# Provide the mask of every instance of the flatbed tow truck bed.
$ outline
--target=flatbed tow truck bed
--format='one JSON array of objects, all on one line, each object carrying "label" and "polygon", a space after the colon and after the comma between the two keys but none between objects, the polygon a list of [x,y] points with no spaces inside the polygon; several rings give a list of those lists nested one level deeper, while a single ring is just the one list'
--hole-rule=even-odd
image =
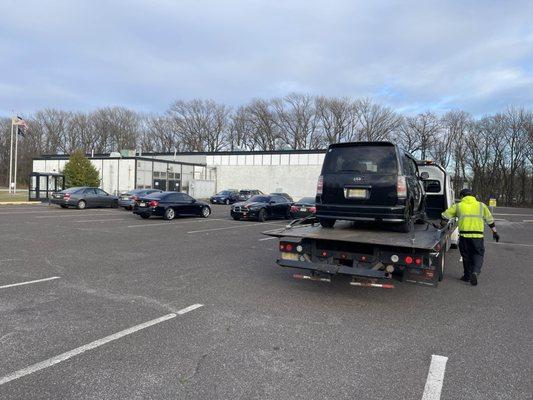
[{"label": "flatbed tow truck bed", "polygon": [[282,256],[277,260],[277,264],[283,267],[299,269],[305,272],[294,274],[295,278],[329,282],[332,276],[339,275],[351,276],[352,280],[350,284],[357,286],[394,288],[393,280],[437,287],[444,274],[445,256],[451,244],[450,236],[455,227],[454,220],[440,230],[431,220],[421,224],[416,224],[410,233],[397,232],[380,225],[363,225],[359,224],[355,227],[351,222],[339,221],[334,228],[322,228],[315,219],[298,221],[284,228],[264,232],[265,235],[280,238],[279,247]]}]

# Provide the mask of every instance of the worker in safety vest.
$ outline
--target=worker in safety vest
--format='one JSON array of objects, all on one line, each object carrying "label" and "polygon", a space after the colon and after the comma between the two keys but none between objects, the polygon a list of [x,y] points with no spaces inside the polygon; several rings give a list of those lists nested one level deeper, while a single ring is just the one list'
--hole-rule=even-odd
[{"label": "worker in safety vest", "polygon": [[458,218],[459,238],[459,248],[463,261],[464,274],[460,279],[466,282],[470,282],[473,286],[477,285],[478,276],[481,271],[484,255],[484,222],[486,222],[492,231],[494,240],[498,242],[500,237],[496,230],[493,217],[485,204],[476,200],[473,193],[470,189],[463,189],[460,193],[461,201],[453,205],[441,214],[444,223],[452,218]]}]

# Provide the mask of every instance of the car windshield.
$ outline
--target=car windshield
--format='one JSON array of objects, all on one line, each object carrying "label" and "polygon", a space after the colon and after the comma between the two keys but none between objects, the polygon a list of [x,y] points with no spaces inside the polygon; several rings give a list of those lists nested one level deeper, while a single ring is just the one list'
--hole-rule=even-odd
[{"label": "car windshield", "polygon": [[217,194],[218,195],[230,195],[231,193],[230,191],[224,190],[226,191],[222,191]]},{"label": "car windshield", "polygon": [[256,196],[252,196],[248,201],[249,202],[268,203],[270,201],[270,197],[268,196],[254,195]]},{"label": "car windshield", "polygon": [[243,195],[249,195],[251,192],[252,191],[246,190],[241,190],[239,193]]},{"label": "car windshield", "polygon": [[328,151],[324,164],[323,173],[337,173],[348,172],[366,174],[396,174],[398,170],[397,163],[396,152],[394,146],[350,146],[348,147],[334,147]]},{"label": "car windshield", "polygon": [[303,197],[305,198],[301,198],[297,203],[304,204],[315,204],[315,198],[313,197]]}]

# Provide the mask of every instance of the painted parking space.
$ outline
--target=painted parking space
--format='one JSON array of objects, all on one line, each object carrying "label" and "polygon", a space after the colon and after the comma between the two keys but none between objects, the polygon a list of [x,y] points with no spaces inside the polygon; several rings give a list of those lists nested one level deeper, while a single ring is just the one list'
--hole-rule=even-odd
[{"label": "painted parking space", "polygon": [[[0,386],[1,399],[23,398],[24,393],[42,391],[49,399],[60,393],[77,398],[130,398],[141,393],[143,397],[172,398],[289,398],[295,393],[311,398],[434,398],[440,384],[440,398],[488,399],[493,392],[501,398],[521,399],[527,384],[527,361],[518,351],[527,344],[526,323],[521,317],[529,305],[530,298],[525,296],[526,282],[512,280],[508,271],[528,259],[529,247],[487,243],[486,265],[475,290],[459,281],[461,269],[457,250],[448,255],[446,278],[436,291],[404,284],[387,293],[376,289],[354,289],[345,281],[333,279],[330,284],[292,280],[292,272],[276,266],[277,240],[261,235],[262,231],[287,224],[283,219],[262,224],[252,221],[232,221],[226,207],[215,207],[211,218],[150,219],[145,221],[124,210],[84,210],[85,218],[43,218],[34,225],[31,215],[13,217],[18,222],[3,235],[15,235],[0,242],[0,283],[8,284],[58,276],[62,279],[0,290],[0,316],[4,319],[0,331],[0,378],[50,363],[73,350],[76,354],[55,365],[24,375]],[[192,313],[183,324],[175,317],[78,354],[87,345],[197,303],[205,304],[205,310]],[[501,226],[502,241],[526,243],[532,238],[531,224]],[[482,364],[487,367],[477,371],[481,382],[493,382],[488,386],[465,380],[465,371]],[[450,358],[445,367],[431,362],[433,354]],[[506,371],[513,371],[513,385]],[[506,290],[512,282],[513,295]]]}]

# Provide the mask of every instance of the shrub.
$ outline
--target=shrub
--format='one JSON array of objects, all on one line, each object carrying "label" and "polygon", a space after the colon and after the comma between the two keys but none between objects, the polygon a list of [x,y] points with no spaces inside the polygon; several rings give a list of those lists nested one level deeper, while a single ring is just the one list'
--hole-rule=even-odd
[{"label": "shrub", "polygon": [[80,150],[77,150],[70,155],[69,160],[65,165],[63,172],[65,176],[65,181],[66,187],[86,186],[97,187],[100,185],[99,173],[90,161],[90,160],[86,158],[84,152]]}]

